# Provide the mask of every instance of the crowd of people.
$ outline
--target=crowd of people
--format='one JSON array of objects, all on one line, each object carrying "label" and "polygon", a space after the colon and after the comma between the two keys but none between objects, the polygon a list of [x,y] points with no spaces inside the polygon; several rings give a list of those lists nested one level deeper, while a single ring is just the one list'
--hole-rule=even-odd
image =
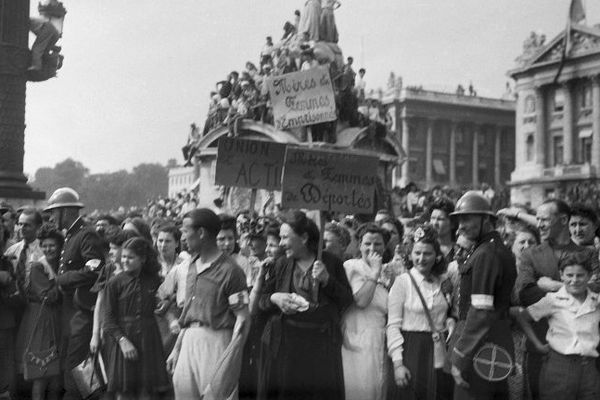
[{"label": "crowd of people", "polygon": [[138,215],[99,215],[92,220],[80,212],[84,207],[75,191],[64,187],[54,192],[43,210],[27,207],[14,211],[3,205],[0,239],[4,255],[0,260],[0,399],[84,399],[86,379],[78,379],[87,362],[104,367],[106,384],[96,396],[107,399],[443,399],[592,399],[600,394],[598,360],[600,310],[599,219],[595,209],[550,198],[531,214],[525,208],[511,207],[494,211],[484,191],[469,191],[456,200],[441,195],[433,200],[419,219],[401,220],[385,209],[372,216],[350,215],[317,223],[299,210],[284,210],[275,215],[258,215],[247,210],[231,216],[192,204],[177,215],[149,218]]},{"label": "crowd of people", "polygon": [[483,183],[477,188],[469,188],[455,189],[448,186],[440,186],[436,185],[429,189],[420,188],[415,182],[410,182],[404,188],[396,187],[392,189],[391,196],[391,201],[395,212],[399,217],[407,219],[420,218],[429,208],[432,203],[441,198],[448,198],[455,202],[467,191],[476,189],[489,200],[494,211],[507,207],[510,203],[510,189],[505,187],[499,188],[492,188],[488,183]]},{"label": "crowd of people", "polygon": [[[320,66],[328,66],[332,81],[339,121],[353,127],[367,127],[384,135],[386,129],[391,127],[392,120],[382,102],[382,93],[376,95],[373,91],[367,92],[365,79],[366,69],[362,68],[355,72],[354,57],[343,58],[341,50],[338,45],[338,35],[333,11],[342,4],[337,0],[317,1],[309,0],[302,11],[295,10],[293,20],[284,22],[282,38],[275,42],[272,36],[267,36],[258,56],[258,62],[247,61],[241,71],[233,70],[215,84],[215,90],[211,91],[206,121],[203,129],[192,123],[187,142],[183,149],[183,155],[187,165],[191,166],[193,157],[197,149],[197,141],[213,129],[226,126],[234,133],[237,121],[243,118],[273,124],[273,116],[267,82],[269,78],[289,73],[308,70]],[[312,140],[335,143],[336,123],[321,123],[312,126]],[[301,133],[303,141],[309,139],[305,128]]]}]

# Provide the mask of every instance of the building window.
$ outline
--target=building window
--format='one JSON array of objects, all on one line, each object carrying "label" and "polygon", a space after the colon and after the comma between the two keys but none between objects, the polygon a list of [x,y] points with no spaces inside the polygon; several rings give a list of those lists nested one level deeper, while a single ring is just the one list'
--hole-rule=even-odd
[{"label": "building window", "polygon": [[553,106],[554,112],[562,112],[564,108],[565,97],[563,91],[559,89],[554,90]]},{"label": "building window", "polygon": [[592,107],[592,89],[590,85],[582,85],[580,88],[579,94],[580,102],[580,108],[583,109],[588,109]]},{"label": "building window", "polygon": [[534,149],[534,138],[532,134],[531,134],[527,136],[526,143],[526,161],[533,161]]},{"label": "building window", "polygon": [[534,95],[530,95],[526,97],[525,102],[524,113],[527,114],[531,114],[535,113],[536,109],[536,104],[535,97]]},{"label": "building window", "polygon": [[563,164],[563,137],[561,136],[554,136],[553,139],[554,162],[553,164],[555,165],[559,165]]},{"label": "building window", "polygon": [[583,128],[579,130],[578,136],[579,142],[578,163],[582,164],[591,162],[592,144],[592,129],[588,127],[587,128]]}]

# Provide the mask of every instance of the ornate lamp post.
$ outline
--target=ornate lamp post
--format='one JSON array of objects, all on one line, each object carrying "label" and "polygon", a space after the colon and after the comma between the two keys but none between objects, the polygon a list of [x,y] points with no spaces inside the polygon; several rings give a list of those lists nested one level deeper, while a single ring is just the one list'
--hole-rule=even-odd
[{"label": "ornate lamp post", "polygon": [[26,86],[27,79],[26,72],[29,65],[30,56],[28,44],[30,0],[0,0],[0,198],[10,200],[19,200],[23,203],[45,199],[45,192],[33,191],[27,184],[27,179],[23,173]]}]

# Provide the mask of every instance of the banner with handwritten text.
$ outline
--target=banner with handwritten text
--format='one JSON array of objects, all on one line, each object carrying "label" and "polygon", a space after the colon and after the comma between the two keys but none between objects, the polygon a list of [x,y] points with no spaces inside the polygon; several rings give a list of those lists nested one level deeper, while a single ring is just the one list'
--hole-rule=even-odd
[{"label": "banner with handwritten text", "polygon": [[334,94],[329,72],[327,66],[321,66],[305,71],[291,73],[273,77],[267,80],[270,97],[273,108],[275,125],[277,129],[288,129],[330,121],[337,120]]},{"label": "banner with handwritten text", "polygon": [[257,140],[235,138],[223,137],[219,138],[215,179],[216,185],[272,190],[281,190],[281,175],[283,166],[286,144]]},{"label": "banner with handwritten text", "polygon": [[282,193],[282,207],[287,208],[300,208],[349,213],[372,213],[375,202],[375,191],[377,179],[378,159],[374,157],[334,151],[319,150],[288,147],[286,151],[283,176]]}]

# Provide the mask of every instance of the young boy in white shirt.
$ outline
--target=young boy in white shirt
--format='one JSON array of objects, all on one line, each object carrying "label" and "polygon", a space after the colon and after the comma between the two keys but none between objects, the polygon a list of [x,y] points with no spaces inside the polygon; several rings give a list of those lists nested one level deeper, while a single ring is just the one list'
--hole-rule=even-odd
[{"label": "young boy in white shirt", "polygon": [[[516,314],[517,318],[530,338],[539,349],[547,353],[540,375],[540,399],[571,399],[576,400],[600,398],[600,375],[595,362],[599,355],[597,350],[600,339],[600,296],[587,288],[592,274],[591,260],[582,253],[567,254],[559,263],[560,274],[563,285],[558,291],[547,293],[541,300],[525,309],[520,307]],[[548,318],[549,327],[546,337],[548,344],[543,345],[530,328],[529,321],[533,320],[537,321],[543,318]]]}]

